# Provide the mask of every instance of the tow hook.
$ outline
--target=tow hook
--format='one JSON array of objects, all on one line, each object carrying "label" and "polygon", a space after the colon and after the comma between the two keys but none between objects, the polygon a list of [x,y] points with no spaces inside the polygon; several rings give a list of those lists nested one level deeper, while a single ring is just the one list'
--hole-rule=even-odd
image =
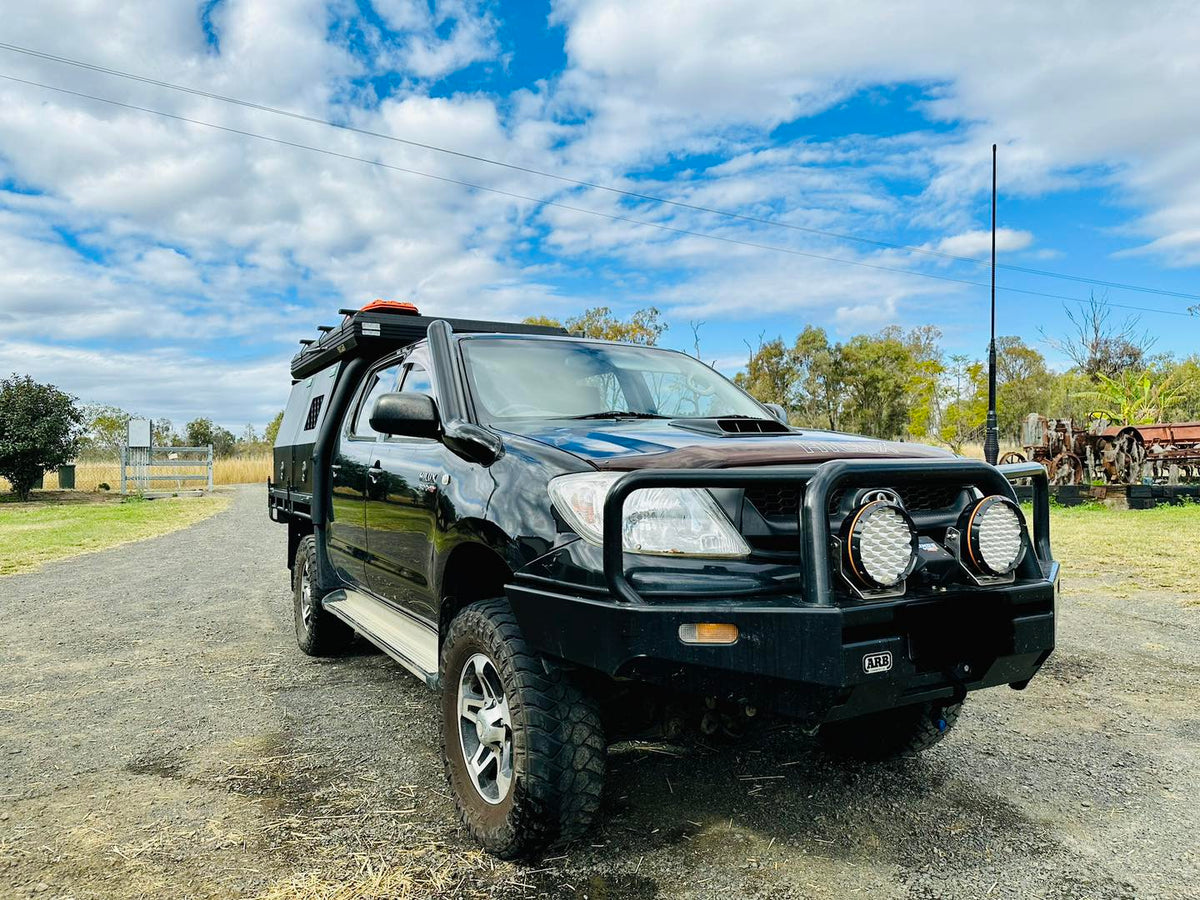
[{"label": "tow hook", "polygon": [[[964,662],[956,665],[951,669],[945,671],[945,675],[954,687],[954,693],[948,704],[955,704],[962,703],[965,699],[967,692],[965,684],[966,679],[972,674],[971,666]],[[944,730],[944,722],[938,721],[939,730]]]}]

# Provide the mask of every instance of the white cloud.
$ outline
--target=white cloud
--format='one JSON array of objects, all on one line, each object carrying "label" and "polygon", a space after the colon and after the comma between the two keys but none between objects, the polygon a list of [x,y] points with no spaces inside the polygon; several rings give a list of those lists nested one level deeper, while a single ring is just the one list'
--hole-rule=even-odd
[{"label": "white cloud", "polygon": [[[374,6],[390,27],[404,33],[393,57],[385,63],[422,79],[435,79],[479,61],[495,60],[500,53],[495,34],[497,23],[484,4],[465,0],[440,0],[431,7],[427,0],[375,0]],[[440,37],[438,31],[445,28],[450,29],[447,38]]]},{"label": "white cloud", "polygon": [[1125,190],[1129,199],[1156,209],[1140,223],[1151,236],[1181,235],[1164,251],[1179,263],[1200,260],[1200,241],[1183,234],[1200,216],[1200,57],[1193,50],[1200,38],[1200,16],[1193,7],[1103,3],[1082,16],[1074,4],[1009,2],[989,5],[986,16],[970,4],[943,2],[827,4],[817,1],[710,5],[677,0],[646,4],[632,0],[573,0],[556,4],[556,18],[570,29],[567,46],[574,69],[563,83],[572,102],[595,110],[576,154],[583,158],[626,152],[628,160],[661,155],[665,141],[677,151],[740,139],[745,128],[763,129],[827,107],[868,86],[918,82],[939,86],[925,112],[941,119],[971,123],[964,132],[939,142],[926,195],[906,214],[933,225],[964,220],[968,202],[986,188],[989,143],[1001,143],[1000,170],[1006,193],[1031,193],[1098,180]]},{"label": "white cloud", "polygon": [[[992,236],[990,231],[976,230],[946,237],[939,241],[933,249],[939,252],[957,256],[976,258],[982,258],[990,253]],[[1031,232],[998,227],[996,234],[996,253],[1024,250],[1033,243],[1033,236]]]},{"label": "white cloud", "polygon": [[240,362],[216,362],[209,358],[190,355],[183,348],[166,346],[116,353],[28,341],[0,340],[0,356],[6,366],[77,395],[82,401],[115,405],[145,416],[156,418],[169,417],[178,425],[197,417],[209,417],[236,432],[248,422],[258,425],[269,420],[285,403],[290,382],[286,360],[278,357]]},{"label": "white cloud", "polygon": [[[1114,3],[1085,16],[1069,4],[1000,3],[984,15],[963,3],[661,2],[574,0],[554,4],[553,21],[565,28],[568,69],[506,98],[475,91],[430,97],[430,82],[474,64],[505,65],[496,18],[504,8],[465,0],[375,0],[382,27],[361,25],[355,48],[335,15],[357,9],[341,0],[226,0],[213,8],[219,49],[208,45],[194,3],[173,0],[135,6],[51,0],[5,9],[6,40],[566,175],[792,224],[792,231],[619,199],[411,147],[2,53],[3,72],[334,151],[687,230],[900,268],[936,262],[817,236],[808,228],[886,238],[900,229],[921,229],[927,245],[955,255],[986,256],[988,235],[978,229],[992,140],[1001,143],[1001,180],[1007,195],[1099,184],[1134,209],[1129,239],[1143,253],[1179,266],[1200,263],[1200,14]],[[41,194],[0,193],[0,367],[25,366],[90,381],[71,353],[97,361],[111,402],[169,404],[187,368],[214,375],[196,398],[240,412],[221,421],[266,420],[287,382],[265,360],[284,366],[295,342],[340,305],[379,296],[411,298],[440,313],[511,318],[537,311],[568,313],[586,304],[661,305],[678,327],[690,317],[729,322],[762,315],[789,315],[846,332],[930,314],[960,288],[908,276],[665,232],[519,201],[0,81],[0,176]],[[955,127],[889,135],[865,120],[862,134],[772,144],[770,129],[841,102],[862,89],[899,83],[926,85],[924,112]],[[144,384],[117,356],[175,348],[154,358],[165,388]],[[710,154],[694,170],[659,180],[645,173],[692,154]],[[1000,231],[1000,250],[1036,254],[1030,231]],[[539,250],[537,266],[522,265],[526,250]],[[395,90],[376,97],[378,76]]]}]

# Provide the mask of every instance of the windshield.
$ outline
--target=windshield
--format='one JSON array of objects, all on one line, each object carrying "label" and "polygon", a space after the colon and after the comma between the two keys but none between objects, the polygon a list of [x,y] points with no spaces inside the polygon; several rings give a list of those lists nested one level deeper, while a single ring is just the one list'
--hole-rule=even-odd
[{"label": "windshield", "polygon": [[701,362],[680,353],[636,346],[563,340],[535,340],[488,337],[461,341],[481,422],[527,418],[632,417],[768,417],[769,413],[739,388]]}]

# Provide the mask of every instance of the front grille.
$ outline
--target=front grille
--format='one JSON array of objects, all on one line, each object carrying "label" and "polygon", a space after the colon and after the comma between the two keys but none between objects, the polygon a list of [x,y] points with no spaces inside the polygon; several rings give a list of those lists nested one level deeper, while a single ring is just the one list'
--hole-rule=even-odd
[{"label": "front grille", "polygon": [[766,519],[798,516],[803,491],[798,485],[783,483],[766,483],[749,487],[745,490],[745,497],[758,511]]},{"label": "front grille", "polygon": [[[773,484],[769,483],[747,487],[745,497],[765,519],[773,519],[786,517],[793,518],[798,515],[803,494],[802,488],[798,485],[785,483]],[[899,495],[906,509],[913,511],[940,510],[955,505],[963,488],[956,483],[928,483],[915,483],[889,488]],[[830,511],[837,511],[849,488],[839,487],[832,492],[830,499]]]},{"label": "front grille", "polygon": [[955,505],[963,489],[961,485],[949,483],[923,482],[896,488],[906,508],[914,510],[935,510],[942,509]]},{"label": "front grille", "polygon": [[[961,485],[950,483],[921,482],[886,487],[898,494],[905,508],[911,511],[924,511],[945,509],[954,505],[963,489]],[[830,497],[830,512],[835,511],[839,509],[847,493],[852,488],[840,487],[834,489]]]}]

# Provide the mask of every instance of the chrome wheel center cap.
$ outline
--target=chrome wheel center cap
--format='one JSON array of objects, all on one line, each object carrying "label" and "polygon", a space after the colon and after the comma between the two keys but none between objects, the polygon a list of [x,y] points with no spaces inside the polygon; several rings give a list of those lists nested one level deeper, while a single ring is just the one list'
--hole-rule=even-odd
[{"label": "chrome wheel center cap", "polygon": [[498,702],[493,701],[489,706],[481,710],[475,723],[478,739],[482,744],[499,745],[503,743],[506,735],[506,715]]}]

